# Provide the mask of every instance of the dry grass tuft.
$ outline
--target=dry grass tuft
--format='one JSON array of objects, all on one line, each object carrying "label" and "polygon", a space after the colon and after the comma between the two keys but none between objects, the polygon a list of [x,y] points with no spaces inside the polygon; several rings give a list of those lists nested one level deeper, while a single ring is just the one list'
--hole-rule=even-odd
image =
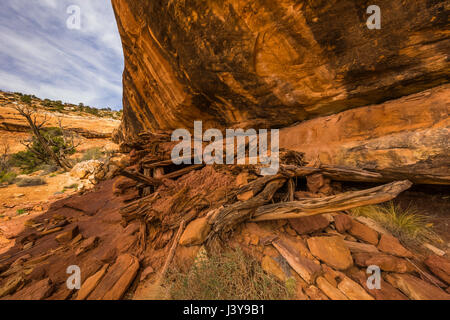
[{"label": "dry grass tuft", "polygon": [[178,270],[170,270],[166,279],[165,285],[169,290],[171,298],[177,300],[271,300],[275,300],[292,299],[294,295],[293,289],[279,282],[274,278],[263,271],[259,262],[252,257],[245,254],[239,249],[235,249],[219,254],[215,254],[197,261],[186,274]]},{"label": "dry grass tuft", "polygon": [[402,241],[410,244],[417,245],[426,242],[442,243],[442,239],[433,231],[433,225],[429,221],[427,216],[419,214],[416,209],[409,207],[407,209],[403,209],[391,201],[385,205],[360,207],[351,210],[352,215],[357,216],[364,216],[372,219],[378,223]]}]

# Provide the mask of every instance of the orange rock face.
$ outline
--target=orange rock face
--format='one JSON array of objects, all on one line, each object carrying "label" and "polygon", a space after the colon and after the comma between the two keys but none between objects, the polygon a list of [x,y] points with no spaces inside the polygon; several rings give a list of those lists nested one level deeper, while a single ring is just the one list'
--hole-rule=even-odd
[{"label": "orange rock face", "polygon": [[398,239],[392,236],[387,234],[382,234],[378,245],[378,249],[383,252],[394,255],[399,257],[403,257],[412,258],[413,256],[411,252],[402,246]]},{"label": "orange rock face", "polygon": [[312,254],[319,259],[334,268],[338,270],[345,270],[353,265],[353,260],[349,250],[345,245],[342,239],[338,237],[312,237],[307,240],[308,246]]},{"label": "orange rock face", "polygon": [[336,229],[338,232],[342,233],[352,228],[352,220],[348,215],[344,214],[339,214],[334,217]]},{"label": "orange rock face", "polygon": [[135,277],[139,268],[139,262],[137,258],[129,254],[123,254],[117,258],[116,262],[112,265],[107,274],[103,277],[98,276],[101,278],[99,283],[88,297],[89,300],[116,300],[121,299],[123,295]]},{"label": "orange rock face", "polygon": [[330,223],[326,218],[321,215],[317,215],[315,216],[305,217],[294,219],[289,220],[291,227],[299,234],[307,234],[320,231],[326,228]]},{"label": "orange rock face", "polygon": [[434,255],[432,255],[425,260],[425,263],[430,270],[437,276],[448,284],[450,285],[450,262],[448,259]]},{"label": "orange rock face", "polygon": [[378,243],[378,233],[369,227],[357,221],[353,220],[352,222],[352,226],[349,230],[348,232],[353,236],[363,241],[365,241],[373,245],[377,245]]},{"label": "orange rock face", "polygon": [[383,172],[387,179],[408,179],[417,183],[450,184],[450,159],[447,154],[450,147],[449,137],[450,133],[450,85],[444,85],[423,92],[380,104],[367,106],[345,111],[331,116],[314,119],[280,131],[280,147],[303,152],[307,161],[317,161],[324,165],[359,167],[375,171]]},{"label": "orange rock face", "polygon": [[385,180],[408,179],[415,183],[450,184],[449,135],[450,70],[448,56],[450,41],[446,28],[445,1],[410,1],[407,8],[393,1],[381,0],[376,3],[382,8],[382,30],[368,30],[366,7],[351,0],[311,1],[275,1],[225,0],[218,4],[196,0],[187,2],[112,0],[123,44],[125,58],[123,110],[123,123],[114,138],[126,141],[144,130],[192,128],[195,120],[203,120],[203,128],[284,128],[280,134],[280,147],[305,153],[306,161],[319,160],[320,164],[357,167],[385,172]]},{"label": "orange rock face", "polygon": [[445,292],[437,287],[430,284],[420,279],[408,274],[397,274],[389,274],[386,276],[386,280],[395,287],[396,287],[413,300],[450,300],[450,295]]},{"label": "orange rock face", "polygon": [[389,0],[381,0],[376,3],[382,8],[382,30],[369,30],[366,25],[368,7],[351,0],[309,1],[275,1],[225,0],[219,3],[199,1],[154,1],[112,0],[125,52],[124,91],[124,120],[121,133],[125,136],[132,136],[144,129],[170,129],[192,127],[194,120],[202,119],[205,126],[222,127],[282,127],[307,119],[335,113],[352,108],[381,102],[424,90],[448,82],[449,72],[448,63],[449,41],[446,29],[445,1],[411,1],[407,7]]},{"label": "orange rock face", "polygon": [[403,273],[416,271],[414,267],[411,263],[406,260],[393,256],[385,254],[379,253],[355,253],[353,256],[355,262],[358,266],[367,267],[373,265],[378,266],[381,270],[390,272],[394,272]]},{"label": "orange rock face", "polygon": [[204,218],[200,218],[193,221],[188,224],[180,239],[179,243],[186,246],[193,245],[197,245],[202,244],[211,228],[206,217]]}]

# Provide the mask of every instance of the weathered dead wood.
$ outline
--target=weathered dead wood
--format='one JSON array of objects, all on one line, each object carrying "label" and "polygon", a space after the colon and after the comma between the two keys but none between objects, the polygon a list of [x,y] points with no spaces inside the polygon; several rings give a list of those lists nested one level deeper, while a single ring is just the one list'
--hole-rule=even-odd
[{"label": "weathered dead wood", "polygon": [[450,176],[447,174],[426,174],[415,172],[413,174],[406,172],[398,172],[390,169],[376,170],[372,171],[346,166],[336,166],[322,165],[319,167],[305,167],[293,165],[283,165],[282,163],[279,170],[287,176],[296,177],[302,177],[317,173],[320,173],[329,178],[335,181],[367,182],[380,182],[378,183],[397,181],[404,179],[406,177],[412,181],[417,180],[426,181],[431,184],[450,184]]},{"label": "weathered dead wood", "polygon": [[[165,179],[173,179],[184,175],[192,171],[202,168],[205,164],[200,164],[196,165],[192,165],[184,168],[177,171],[173,172],[163,175],[160,174],[164,172],[160,170],[163,168],[154,168],[157,173],[154,177],[150,177],[151,169],[147,168],[143,170],[147,174],[143,174],[137,171],[132,171],[125,169],[121,171],[121,175],[143,184],[148,186],[152,186],[157,187],[165,183],[162,181]],[[145,196],[149,195],[144,193],[144,197]]]},{"label": "weathered dead wood", "polygon": [[286,179],[286,176],[282,174],[276,174],[278,175],[266,176],[262,177],[255,180],[243,186],[236,191],[236,195],[241,194],[251,191],[255,194],[259,193],[269,182],[280,179]]},{"label": "weathered dead wood", "polygon": [[287,190],[286,194],[283,198],[283,201],[287,202],[292,201],[294,201],[295,187],[295,183],[293,179],[289,179],[287,182]]},{"label": "weathered dead wood", "polygon": [[165,172],[163,167],[155,167],[153,170],[153,177],[159,179],[163,176]]},{"label": "weathered dead wood", "polygon": [[157,161],[155,162],[154,158],[149,160],[145,159],[146,160],[141,161],[142,165],[142,167],[146,169],[150,169],[160,167],[164,167],[169,166],[173,164],[173,162],[170,158],[169,160]]},{"label": "weathered dead wood", "polygon": [[272,244],[294,270],[309,284],[313,284],[317,276],[321,274],[322,270],[321,267],[308,258],[303,257],[298,254],[294,253],[292,249],[280,240],[272,241]]},{"label": "weathered dead wood", "polygon": [[313,167],[301,167],[293,165],[281,165],[281,171],[285,174],[289,176],[296,177],[302,177],[317,173],[320,173],[329,178],[336,181],[347,181],[370,182],[379,182],[383,181],[383,175],[379,173],[356,168],[344,167],[321,166],[317,168]]},{"label": "weathered dead wood", "polygon": [[[142,189],[142,196],[145,196],[143,197],[150,195],[152,192],[153,186],[147,186]],[[143,173],[146,177],[151,176],[152,172],[152,170],[150,169],[144,169],[144,173]]]},{"label": "weathered dead wood", "polygon": [[[373,182],[382,180],[382,176],[381,174],[355,168],[339,167],[322,167],[318,168],[310,167],[302,167],[294,165],[281,165],[279,174],[271,176],[265,176],[255,180],[237,190],[235,195],[243,194],[249,191],[252,191],[254,195],[261,191],[268,182],[282,178],[304,177],[316,173],[320,173],[336,181],[350,181]],[[290,183],[287,197],[292,200],[292,185]]]},{"label": "weathered dead wood", "polygon": [[143,184],[154,186],[158,186],[163,184],[162,180],[150,177],[147,176],[136,171],[133,172],[126,169],[125,169],[121,171],[121,175]]},{"label": "weathered dead wood", "polygon": [[152,300],[156,300],[163,299],[164,295],[161,285],[163,281],[165,275],[173,259],[177,247],[182,234],[185,228],[185,222],[183,219],[180,224],[177,232],[173,240],[173,242],[166,259],[165,262],[154,283],[149,286],[145,295],[146,299]]},{"label": "weathered dead wood", "polygon": [[262,191],[254,197],[249,200],[242,202],[237,202],[229,206],[223,208],[208,221],[212,226],[210,235],[208,236],[209,240],[214,234],[227,232],[233,229],[238,224],[246,220],[250,219],[257,208],[269,202],[278,189],[282,187],[286,181],[286,178],[278,178],[267,183],[263,191]]},{"label": "weathered dead wood", "polygon": [[173,258],[180,239],[185,227],[185,220],[181,220],[178,230],[173,241],[172,245],[168,254],[165,262],[162,268],[158,277],[159,281],[161,281],[166,273]]},{"label": "weathered dead wood", "polygon": [[191,165],[187,167],[174,172],[169,173],[164,175],[160,177],[161,180],[166,179],[171,179],[179,177],[184,175],[190,172],[198,169],[203,167],[205,165],[201,164],[196,164],[198,165]]},{"label": "weathered dead wood", "polygon": [[391,200],[397,196],[398,194],[411,187],[412,183],[407,180],[391,183],[364,190],[348,192],[323,198],[316,198],[308,200],[286,202],[262,206],[257,209],[251,220],[256,221],[287,219],[295,218],[345,210],[361,206],[377,204]]},{"label": "weathered dead wood", "polygon": [[[51,157],[54,162],[65,171],[70,171],[73,167],[71,163],[66,159],[64,154],[57,154],[52,147],[51,141],[47,139],[42,135],[41,130],[48,120],[46,116],[44,118],[39,124],[37,118],[37,112],[35,108],[31,107],[31,105],[27,105],[17,104],[14,108],[21,116],[25,118],[29,125],[32,133],[39,143],[45,152],[44,155],[37,155],[43,157],[43,160],[45,160],[45,155]],[[26,144],[25,146],[31,151],[33,151]]]},{"label": "weathered dead wood", "polygon": [[147,224],[141,221],[139,225],[138,240],[138,246],[139,250],[138,252],[138,256],[143,256],[141,255],[145,252],[147,244]]},{"label": "weathered dead wood", "polygon": [[372,182],[379,182],[384,181],[383,176],[381,173],[360,169],[359,168],[343,167],[321,166],[320,169],[323,175],[337,181],[349,181]]},{"label": "weathered dead wood", "polygon": [[120,213],[126,224],[127,223],[133,220],[146,217],[145,216],[151,209],[152,204],[157,200],[159,196],[159,192],[157,192],[150,195],[140,199],[134,201],[129,203],[120,209]]},{"label": "weathered dead wood", "polygon": [[192,162],[194,158],[194,156],[189,156],[191,157],[187,157],[176,159],[171,159],[160,161],[155,162],[153,159],[144,159],[142,162],[142,167],[148,169],[160,167],[165,167],[173,165],[176,160],[182,160],[180,161],[188,160]]}]

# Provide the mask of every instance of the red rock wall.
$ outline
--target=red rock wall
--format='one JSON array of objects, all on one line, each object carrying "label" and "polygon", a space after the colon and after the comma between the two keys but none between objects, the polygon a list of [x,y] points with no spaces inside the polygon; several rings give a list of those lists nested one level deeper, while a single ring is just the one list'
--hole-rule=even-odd
[{"label": "red rock wall", "polygon": [[450,71],[448,57],[450,47],[447,16],[449,1],[419,0],[401,1],[377,0],[382,12],[381,30],[368,30],[366,9],[371,3],[360,0],[322,0],[306,1],[292,0],[270,1],[266,0],[176,1],[171,0],[159,1],[112,0],[125,52],[123,135],[129,137],[145,129],[173,129],[181,127],[192,127],[194,120],[202,119],[206,127],[284,127],[303,120],[336,113],[352,108],[379,103],[424,90],[448,82]]}]

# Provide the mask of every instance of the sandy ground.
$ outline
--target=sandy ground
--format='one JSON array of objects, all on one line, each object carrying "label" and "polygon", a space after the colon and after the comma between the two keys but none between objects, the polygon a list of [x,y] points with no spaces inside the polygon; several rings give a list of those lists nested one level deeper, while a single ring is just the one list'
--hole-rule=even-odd
[{"label": "sandy ground", "polygon": [[[28,220],[44,213],[53,202],[71,195],[75,193],[75,189],[64,189],[64,187],[68,187],[77,182],[69,173],[56,172],[42,176],[46,183],[45,185],[28,187],[19,187],[13,184],[0,188],[0,254],[6,251],[12,246],[14,246],[14,240],[8,240],[23,231],[24,223]],[[78,152],[72,156],[79,159],[86,150],[93,148],[99,148],[103,150],[117,150],[118,146],[109,140],[101,139],[83,139],[83,143],[77,148]],[[23,146],[17,144],[22,135],[9,133],[5,136],[9,137],[8,143],[10,143],[12,152],[17,152],[23,150]],[[37,171],[35,175],[40,174]]]},{"label": "sandy ground", "polygon": [[[76,189],[63,189],[74,184],[76,180],[70,177],[70,173],[59,172],[42,176],[46,183],[45,185],[29,187],[19,187],[14,184],[0,188],[0,254],[15,244],[13,240],[8,239],[18,234],[24,229],[24,223],[30,219],[45,213],[50,205],[54,202],[75,193]],[[93,132],[111,134],[120,124],[120,120],[96,117],[89,114],[81,114],[77,112],[62,113],[56,112],[50,112],[42,108],[38,107],[36,115],[38,124],[46,119],[45,127],[58,127],[60,121],[64,129],[82,129]],[[0,152],[3,153],[6,146],[10,155],[27,149],[20,142],[30,138],[30,133],[17,131],[27,125],[23,117],[13,108],[13,103],[7,102],[0,93],[0,102],[7,104],[0,106],[0,128],[6,128],[11,131],[0,129]],[[118,146],[109,139],[89,139],[79,136],[77,140],[79,144],[77,151],[71,158],[81,158],[86,151],[93,148],[98,148],[104,151],[118,151]]]},{"label": "sandy ground", "polygon": [[43,177],[47,183],[46,185],[29,187],[19,187],[15,185],[10,185],[5,188],[0,188],[0,253],[7,251],[10,247],[14,245],[14,240],[9,239],[23,231],[26,221],[44,213],[53,202],[66,197],[77,192],[73,189],[68,189],[64,190],[64,186],[69,186],[75,182],[69,173],[61,173],[53,176],[48,175]]},{"label": "sandy ground", "polygon": [[[26,149],[20,142],[25,140],[29,138],[31,134],[19,132],[11,132],[0,130],[0,148],[3,148],[3,144],[7,144],[9,148],[9,154],[16,153],[22,151]],[[96,148],[100,148],[104,150],[117,150],[119,146],[109,140],[101,139],[86,139],[81,137],[80,139],[81,143],[77,149],[78,153],[82,153],[89,149]]]},{"label": "sandy ground", "polygon": [[[9,149],[9,153],[16,153],[21,151],[25,149],[25,148],[20,142],[29,138],[29,134],[20,132],[11,133],[11,132],[0,130],[0,147],[3,149],[4,145],[8,145]],[[0,150],[2,152],[4,151]]]},{"label": "sandy ground", "polygon": [[[4,252],[14,245],[14,240],[9,239],[23,231],[25,222],[30,219],[45,213],[48,208],[53,202],[66,197],[76,192],[74,189],[63,189],[77,182],[67,173],[58,173],[50,174],[41,177],[46,181],[45,185],[29,187],[19,187],[14,184],[0,188],[0,253]],[[102,133],[111,133],[120,123],[120,121],[111,119],[81,116],[70,114],[64,114],[61,119],[64,127],[69,128],[82,128],[86,130]],[[26,149],[20,142],[29,138],[31,134],[22,132],[13,132],[0,130],[0,152],[3,152],[3,147],[8,146],[8,154],[16,153]],[[77,148],[77,153],[72,156],[72,158],[81,158],[86,151],[93,148],[98,148],[104,151],[118,151],[118,146],[108,139],[87,139],[79,136],[78,140],[80,144]],[[0,107],[0,121],[25,125],[25,123],[13,108],[5,107]],[[49,121],[47,126],[56,126],[59,115],[46,112],[41,110],[37,117],[41,119],[47,114]]]},{"label": "sandy ground", "polygon": [[41,177],[48,183],[44,185],[29,187],[19,187],[14,184],[4,188],[0,188],[0,215],[4,214],[1,207],[15,206],[16,209],[22,209],[20,208],[29,206],[29,203],[35,202],[46,201],[57,192],[61,192],[65,186],[69,186],[77,181],[71,177],[69,173],[61,173],[54,175],[48,175]]},{"label": "sandy ground", "polygon": [[[42,121],[45,117],[47,119],[46,126],[58,126],[58,120],[61,119],[62,126],[67,129],[76,128],[82,128],[89,131],[94,131],[100,133],[110,133],[120,125],[120,120],[117,120],[105,118],[100,118],[83,114],[84,115],[79,115],[71,113],[64,113],[49,112],[42,109],[38,109],[37,116],[38,123]],[[20,116],[16,110],[11,107],[12,105],[0,106],[0,119],[4,122],[20,124],[26,125],[24,118]]]}]

